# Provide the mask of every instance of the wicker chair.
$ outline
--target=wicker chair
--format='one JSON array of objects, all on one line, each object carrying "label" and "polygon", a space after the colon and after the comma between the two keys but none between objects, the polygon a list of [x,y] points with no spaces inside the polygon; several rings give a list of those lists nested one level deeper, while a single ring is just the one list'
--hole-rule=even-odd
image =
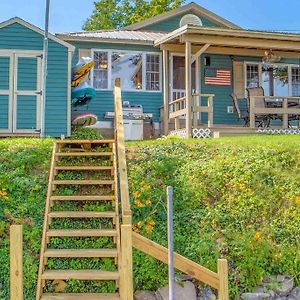
[{"label": "wicker chair", "polygon": [[[257,96],[260,97],[255,100],[255,107],[258,108],[264,108],[266,107],[264,95],[264,91],[262,87],[259,87],[255,88],[249,88],[247,89],[248,97],[248,110],[250,107],[250,98],[253,97]],[[258,127],[269,127],[270,123],[271,120],[274,119],[272,115],[266,114],[258,114],[260,115],[255,115],[255,123],[257,123]]]}]

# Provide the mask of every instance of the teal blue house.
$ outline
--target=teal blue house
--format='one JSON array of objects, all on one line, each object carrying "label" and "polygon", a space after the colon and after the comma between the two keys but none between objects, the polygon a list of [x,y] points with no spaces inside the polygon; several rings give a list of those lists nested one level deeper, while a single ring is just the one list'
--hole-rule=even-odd
[{"label": "teal blue house", "polygon": [[[49,80],[46,93],[46,134],[54,136],[69,135],[71,128],[71,115],[83,111],[88,111],[97,115],[99,121],[93,126],[99,128],[104,132],[112,132],[113,90],[115,78],[120,77],[122,84],[122,100],[134,106],[140,104],[147,117],[144,121],[144,137],[168,133],[173,130],[200,128],[225,128],[238,127],[242,128],[244,121],[238,113],[238,109],[247,108],[247,88],[262,88],[266,97],[282,101],[287,97],[300,101],[300,77],[299,65],[300,49],[300,35],[296,34],[246,30],[192,2],[179,8],[121,29],[84,32],[61,33],[51,37],[49,60]],[[0,134],[39,134],[40,106],[39,85],[35,83],[42,71],[38,66],[41,59],[42,43],[42,31],[34,26],[16,18],[0,24]],[[80,57],[90,57],[96,62],[88,81],[96,90],[97,96],[87,106],[71,112],[70,89],[71,66],[75,65]],[[235,96],[238,102],[233,101],[231,95]],[[30,56],[23,57],[24,51]]]},{"label": "teal blue house", "polygon": [[[16,17],[2,23],[0,23],[0,136],[15,136],[40,135],[43,94],[43,84],[42,80],[43,76],[43,30]],[[70,135],[71,127],[70,87],[71,73],[71,60],[75,47],[68,43],[50,34],[49,46],[48,65],[48,78],[46,90],[45,133],[46,135],[58,137],[62,135]]]},{"label": "teal blue house", "polygon": [[[207,127],[220,128],[242,126],[245,122],[238,115],[231,96],[233,93],[239,101],[239,109],[246,106],[247,88],[263,87],[265,96],[276,97],[300,97],[300,73],[299,68],[300,46],[300,35],[295,34],[245,30],[193,2],[184,6],[119,30],[102,30],[91,32],[76,32],[56,35],[61,39],[76,47],[73,59],[74,65],[81,56],[93,57],[96,64],[91,75],[90,83],[97,91],[97,98],[90,103],[89,110],[98,115],[98,128],[112,128],[112,121],[106,118],[106,112],[113,112],[113,87],[115,78],[120,76],[122,83],[122,99],[133,105],[142,105],[144,113],[151,115],[152,133],[167,133],[174,128],[179,129],[189,123],[191,127]],[[186,113],[185,108],[188,100],[199,104]],[[189,57],[190,68],[187,68],[187,52]],[[189,74],[188,83],[185,74]]]}]

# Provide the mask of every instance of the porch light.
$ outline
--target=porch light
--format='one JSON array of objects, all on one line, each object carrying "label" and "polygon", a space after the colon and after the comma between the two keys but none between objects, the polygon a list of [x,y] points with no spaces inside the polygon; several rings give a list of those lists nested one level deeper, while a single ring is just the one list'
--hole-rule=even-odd
[{"label": "porch light", "polygon": [[276,55],[271,48],[270,50],[266,50],[262,60],[264,64],[265,63],[278,63],[281,59],[281,57]]}]

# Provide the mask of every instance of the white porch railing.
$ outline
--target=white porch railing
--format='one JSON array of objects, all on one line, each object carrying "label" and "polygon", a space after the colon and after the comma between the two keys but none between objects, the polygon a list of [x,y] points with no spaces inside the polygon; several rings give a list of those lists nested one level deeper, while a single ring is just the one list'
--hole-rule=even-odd
[{"label": "white porch railing", "polygon": [[[255,128],[255,115],[282,115],[282,128],[289,128],[289,115],[295,115],[300,117],[300,97],[289,97],[267,96],[251,96],[250,99],[249,108],[250,128]],[[266,107],[261,105],[261,100],[266,101],[275,101],[282,104],[281,106],[277,107]],[[295,101],[297,106],[288,107],[290,101],[295,103]],[[260,99],[260,106],[257,105]],[[298,106],[297,102],[299,103]]]},{"label": "white porch railing", "polygon": [[[209,128],[213,126],[213,101],[214,95],[212,94],[193,94],[192,96],[193,98],[192,105],[191,109],[193,118],[193,126],[195,127],[198,122],[200,112],[201,113],[207,113],[208,115],[208,124],[207,124]],[[177,99],[169,102],[169,119],[175,119],[175,130],[181,129],[180,128],[180,122],[179,117],[183,116],[187,114],[186,101],[186,97],[184,96],[182,97]],[[205,106],[201,104],[200,98],[207,98],[207,105]]]}]

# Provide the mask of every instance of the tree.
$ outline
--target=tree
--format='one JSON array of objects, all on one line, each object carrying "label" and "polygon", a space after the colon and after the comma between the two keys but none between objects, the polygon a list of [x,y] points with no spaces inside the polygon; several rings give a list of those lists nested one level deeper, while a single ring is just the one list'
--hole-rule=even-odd
[{"label": "tree", "polygon": [[91,16],[88,18],[82,28],[87,31],[95,30],[110,29],[118,29],[131,24],[142,21],[165,12],[176,8],[182,5],[186,0],[100,0],[93,3],[95,7]]}]

